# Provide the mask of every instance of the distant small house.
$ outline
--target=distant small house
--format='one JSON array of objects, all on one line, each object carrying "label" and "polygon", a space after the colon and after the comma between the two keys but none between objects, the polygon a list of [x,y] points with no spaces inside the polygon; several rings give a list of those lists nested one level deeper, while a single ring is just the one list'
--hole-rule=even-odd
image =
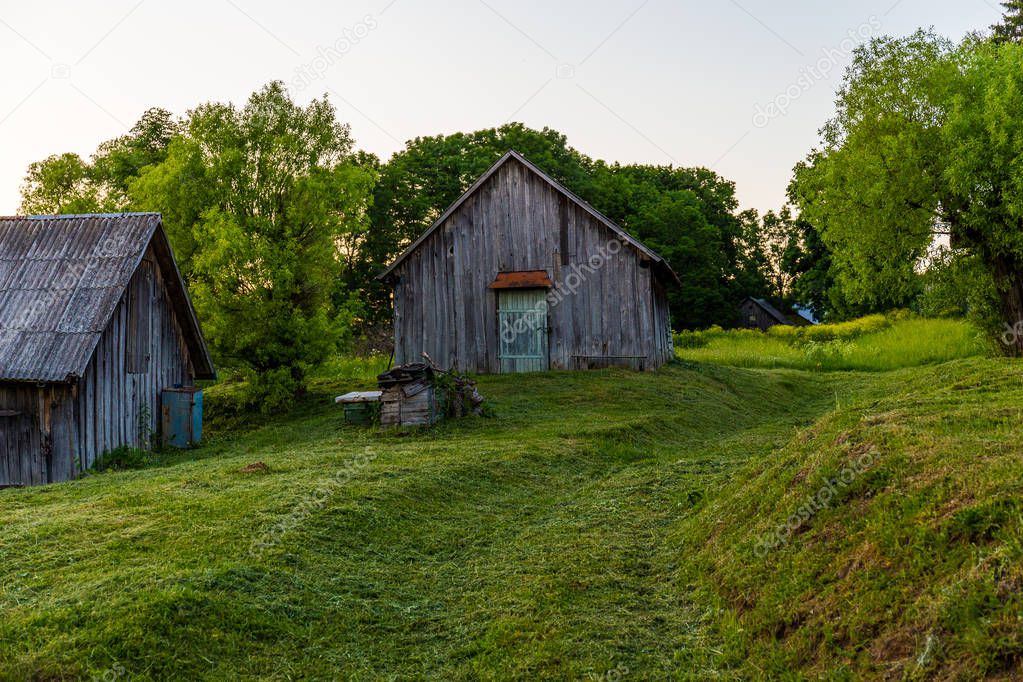
[{"label": "distant small house", "polygon": [[66,481],[92,466],[103,453],[121,446],[136,446],[157,430],[161,391],[178,386],[191,386],[195,379],[214,378],[214,367],[158,214],[101,215],[0,218],[0,487]]},{"label": "distant small house", "polygon": [[479,373],[520,372],[624,366],[642,370],[658,367],[674,357],[666,291],[680,282],[664,259],[513,150],[500,159],[379,277],[394,287],[395,360],[399,365],[420,361],[424,350],[441,366]]},{"label": "distant small house", "polygon": [[779,325],[791,325],[795,323],[779,311],[772,305],[763,299],[749,297],[740,305],[740,317],[739,326],[744,328],[757,329],[765,331],[771,327]]},{"label": "distant small house", "polygon": [[797,326],[808,326],[820,324],[820,322],[816,317],[810,308],[803,306],[796,306],[794,309],[792,318]]}]

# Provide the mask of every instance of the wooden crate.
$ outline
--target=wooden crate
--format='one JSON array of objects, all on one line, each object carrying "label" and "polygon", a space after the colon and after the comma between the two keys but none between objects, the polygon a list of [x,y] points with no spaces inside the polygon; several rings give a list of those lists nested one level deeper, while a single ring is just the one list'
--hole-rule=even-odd
[{"label": "wooden crate", "polygon": [[433,384],[426,379],[384,389],[381,397],[381,426],[427,426],[437,423],[444,415],[437,392]]}]

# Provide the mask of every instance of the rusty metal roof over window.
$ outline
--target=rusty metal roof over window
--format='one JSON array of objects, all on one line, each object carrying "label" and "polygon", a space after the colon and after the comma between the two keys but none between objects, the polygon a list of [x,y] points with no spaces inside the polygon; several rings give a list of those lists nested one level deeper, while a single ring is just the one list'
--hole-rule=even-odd
[{"label": "rusty metal roof over window", "polygon": [[498,274],[497,279],[488,287],[491,289],[521,289],[544,288],[553,288],[553,283],[545,270],[537,271],[503,272]]},{"label": "rusty metal roof over window", "polygon": [[216,374],[161,223],[161,215],[153,213],[78,215],[0,218],[0,381],[67,382],[82,376],[132,277],[151,242],[168,289],[169,296],[191,356],[197,378],[212,378]]}]

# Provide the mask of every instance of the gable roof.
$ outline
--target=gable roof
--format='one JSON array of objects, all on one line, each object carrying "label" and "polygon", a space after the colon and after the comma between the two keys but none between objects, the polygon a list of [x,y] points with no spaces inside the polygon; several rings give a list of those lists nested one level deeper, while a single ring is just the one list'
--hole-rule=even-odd
[{"label": "gable roof", "polygon": [[621,240],[634,248],[642,254],[675,284],[680,284],[679,278],[662,257],[647,247],[585,201],[548,175],[515,150],[510,150],[477,180],[452,204],[440,215],[434,223],[384,270],[376,279],[385,280],[409,256],[419,248],[439,227],[501,168],[513,158],[545,181],[553,188],[585,211],[616,234]]},{"label": "gable roof", "polygon": [[130,213],[120,214],[40,216],[0,218],[0,381],[67,382],[82,377],[131,279],[150,244],[161,269],[173,309],[184,336],[197,378],[214,378],[216,373],[158,213]]},{"label": "gable roof", "polygon": [[764,299],[750,297],[748,300],[752,301],[780,324],[785,325],[790,325],[793,323],[772,305]]}]

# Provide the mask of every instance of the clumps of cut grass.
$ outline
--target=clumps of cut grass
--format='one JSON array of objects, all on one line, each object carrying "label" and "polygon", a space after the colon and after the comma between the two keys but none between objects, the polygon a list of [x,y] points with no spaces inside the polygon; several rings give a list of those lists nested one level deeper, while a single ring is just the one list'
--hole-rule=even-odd
[{"label": "clumps of cut grass", "polygon": [[[95,476],[73,484],[0,493],[5,511],[0,554],[0,679],[89,679],[120,662],[132,679],[379,679],[587,679],[624,665],[636,679],[672,679],[686,670],[711,670],[719,664],[694,625],[700,621],[672,578],[678,562],[675,545],[662,541],[669,525],[706,502],[736,464],[790,433],[791,423],[829,409],[832,379],[813,376],[782,376],[710,367],[697,374],[674,364],[657,373],[611,370],[480,377],[480,389],[496,406],[496,418],[449,420],[438,428],[400,436],[347,426],[330,397],[350,387],[349,379],[311,381],[319,396],[306,396],[288,415],[275,415],[226,435],[212,428],[202,446],[164,467]],[[294,516],[304,509],[301,520],[264,552],[253,553],[253,543]],[[334,486],[353,458],[369,453],[373,461]],[[238,473],[255,461],[268,465],[271,475]]]},{"label": "clumps of cut grass", "polygon": [[[1014,679],[1023,663],[1023,507],[1020,490],[1023,379],[1015,361],[973,358],[889,372],[830,372],[747,369],[703,363],[672,363],[655,373],[608,370],[480,377],[481,391],[495,402],[495,419],[450,420],[433,429],[399,435],[345,425],[331,396],[370,384],[376,367],[312,377],[309,392],[289,413],[255,419],[229,434],[217,423],[197,451],[163,456],[162,466],[33,489],[0,491],[0,680],[90,679],[113,671],[127,679],[607,679],[628,669],[627,679]],[[911,320],[893,320],[890,327],[815,343],[890,344],[882,334],[912,333]],[[793,530],[767,552],[757,553],[758,542],[794,517]],[[252,552],[253,544],[286,522],[288,527],[266,551]],[[271,475],[239,473],[254,463],[266,463]],[[368,464],[338,479],[362,455]],[[208,393],[213,409],[226,385]]]},{"label": "clumps of cut grass", "polygon": [[248,474],[266,474],[270,473],[270,468],[263,462],[254,462],[256,463],[249,464],[239,469],[239,473]]}]

